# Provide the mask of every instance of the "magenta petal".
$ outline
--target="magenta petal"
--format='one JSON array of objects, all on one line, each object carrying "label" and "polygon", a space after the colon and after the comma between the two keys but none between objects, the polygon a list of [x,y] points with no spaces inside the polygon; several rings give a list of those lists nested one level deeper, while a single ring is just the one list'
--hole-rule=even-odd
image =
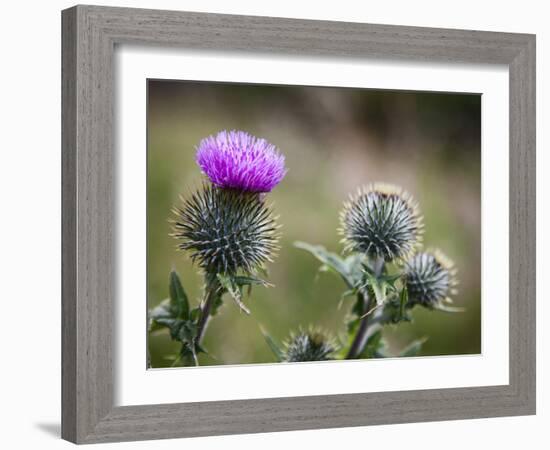
[{"label": "magenta petal", "polygon": [[264,139],[257,138],[243,131],[221,131],[215,136],[210,136],[202,140],[197,147],[196,160],[202,171],[207,175],[211,182],[219,187],[237,189],[250,192],[269,192],[282,180],[286,173],[285,159],[275,146]]}]

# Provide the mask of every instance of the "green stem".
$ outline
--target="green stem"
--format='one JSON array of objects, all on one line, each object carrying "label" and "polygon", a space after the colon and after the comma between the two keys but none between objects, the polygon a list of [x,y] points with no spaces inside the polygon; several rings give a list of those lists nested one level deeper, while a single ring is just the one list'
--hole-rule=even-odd
[{"label": "green stem", "polygon": [[[346,354],[346,359],[354,359],[358,358],[364,349],[366,344],[368,335],[367,333],[368,329],[369,319],[371,314],[364,316],[360,323],[359,328],[351,345],[347,355]],[[359,293],[357,301],[362,303],[363,314],[370,310],[370,296]]]},{"label": "green stem", "polygon": [[195,339],[196,344],[200,344],[210,318],[211,311],[219,296],[220,286],[215,274],[207,274],[205,277],[206,281],[205,292],[205,298],[202,305],[197,325],[197,335]]},{"label": "green stem", "polygon": [[[370,336],[369,329],[372,313],[369,313],[371,309],[371,299],[367,292],[363,293],[359,292],[358,295],[357,301],[362,304],[362,313],[363,317],[361,320],[358,330],[347,354],[345,359],[356,359],[361,355]],[[372,265],[376,277],[378,277],[382,274],[384,267],[384,260],[381,258],[377,258]]]},{"label": "green stem", "polygon": [[179,354],[175,360],[173,362],[171,366],[172,367],[178,367],[178,366],[181,361],[181,354]]}]

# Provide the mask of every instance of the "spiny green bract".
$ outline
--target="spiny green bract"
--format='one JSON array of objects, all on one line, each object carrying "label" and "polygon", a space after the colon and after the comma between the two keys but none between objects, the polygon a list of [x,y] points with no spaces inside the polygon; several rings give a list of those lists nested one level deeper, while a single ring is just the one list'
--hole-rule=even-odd
[{"label": "spiny green bract", "polygon": [[289,362],[323,361],[333,359],[330,355],[336,351],[336,346],[331,338],[329,338],[321,330],[315,329],[310,329],[306,331],[301,330],[296,334],[292,334],[289,340],[284,343],[284,361]]},{"label": "spiny green bract", "polygon": [[362,253],[374,258],[382,258],[386,261],[401,260],[407,257],[419,245],[423,229],[422,220],[417,204],[413,201],[410,195],[397,186],[376,183],[359,189],[345,204],[340,216],[341,224],[340,232],[343,236],[345,251]]},{"label": "spiny green bract", "polygon": [[263,200],[261,194],[220,188],[206,184],[184,201],[182,206],[174,210],[176,217],[173,223],[173,236],[180,241],[179,248],[190,252],[192,260],[197,262],[207,273],[222,273],[232,275],[240,271],[250,273],[263,266],[266,261],[271,261],[278,247],[278,227],[270,209]]},{"label": "spiny green bract", "polygon": [[456,293],[455,287],[457,283],[456,278],[456,272],[453,262],[448,258],[439,250],[428,250],[428,251],[416,254],[405,264],[404,279],[408,292],[409,302],[409,306],[413,306],[419,304],[428,308],[432,308],[438,304],[445,301],[450,302],[450,296]]}]

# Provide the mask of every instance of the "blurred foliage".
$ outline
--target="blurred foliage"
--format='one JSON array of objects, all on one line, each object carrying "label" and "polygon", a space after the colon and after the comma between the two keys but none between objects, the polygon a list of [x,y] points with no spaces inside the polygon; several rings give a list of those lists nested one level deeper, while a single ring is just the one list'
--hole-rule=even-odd
[{"label": "blurred foliage", "polygon": [[[391,353],[401,353],[411,341],[426,339],[419,354],[424,356],[480,353],[481,345],[481,196],[481,97],[476,95],[399,92],[361,89],[255,85],[150,80],[148,84],[147,275],[147,308],[153,308],[169,297],[167,280],[171,269],[176,269],[180,275],[192,309],[198,305],[202,294],[202,277],[169,235],[173,206],[201,184],[202,176],[194,161],[195,147],[202,138],[224,129],[242,129],[271,141],[285,154],[289,171],[285,179],[269,196],[283,226],[282,248],[274,264],[269,265],[269,280],[275,287],[254,287],[251,297],[244,300],[251,312],[250,316],[243,314],[233,302],[225,302],[215,320],[210,323],[203,344],[210,354],[199,354],[200,365],[274,362],[276,358],[262,335],[261,326],[276,340],[283,341],[290,331],[316,324],[339,335],[345,332],[346,307],[337,309],[344,286],[342,279],[331,273],[318,273],[318,262],[305,252],[292,246],[293,241],[305,241],[321,245],[338,254],[342,247],[336,230],[343,200],[360,185],[376,181],[398,184],[410,192],[420,202],[426,223],[425,245],[442,248],[456,263],[460,285],[454,304],[467,308],[465,313],[452,315],[437,311],[414,309],[414,322],[385,327],[384,336]],[[179,353],[180,347],[165,329],[149,335],[149,356],[152,367],[168,367],[174,362],[166,356]]]}]

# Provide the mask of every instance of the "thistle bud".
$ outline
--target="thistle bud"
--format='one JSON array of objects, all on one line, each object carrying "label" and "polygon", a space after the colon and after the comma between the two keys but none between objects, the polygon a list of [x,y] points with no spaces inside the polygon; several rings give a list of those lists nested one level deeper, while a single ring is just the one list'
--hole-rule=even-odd
[{"label": "thistle bud", "polygon": [[310,329],[307,331],[300,330],[297,334],[292,334],[289,340],[284,343],[284,360],[287,362],[323,361],[333,359],[330,355],[336,351],[336,346],[332,339],[328,337],[321,330],[315,329]]},{"label": "thistle bud", "polygon": [[439,250],[430,250],[425,252],[417,253],[405,264],[404,281],[407,288],[409,301],[408,307],[418,304],[431,309],[445,301],[450,302],[450,296],[456,294],[455,286],[457,285],[456,270],[452,261]]},{"label": "thistle bud", "polygon": [[178,248],[190,252],[192,260],[197,262],[208,273],[234,274],[241,270],[248,273],[253,272],[267,261],[271,261],[278,247],[278,228],[271,210],[258,193],[223,189],[206,183],[196,192],[183,202],[182,206],[174,210],[176,218],[173,222],[173,231],[172,236],[179,240]]},{"label": "thistle bud", "polygon": [[343,236],[345,251],[362,253],[372,258],[381,258],[387,262],[405,259],[416,249],[420,242],[423,229],[422,220],[418,207],[409,194],[398,187],[384,184],[377,183],[359,189],[345,204],[340,216],[341,224],[340,232]]}]

